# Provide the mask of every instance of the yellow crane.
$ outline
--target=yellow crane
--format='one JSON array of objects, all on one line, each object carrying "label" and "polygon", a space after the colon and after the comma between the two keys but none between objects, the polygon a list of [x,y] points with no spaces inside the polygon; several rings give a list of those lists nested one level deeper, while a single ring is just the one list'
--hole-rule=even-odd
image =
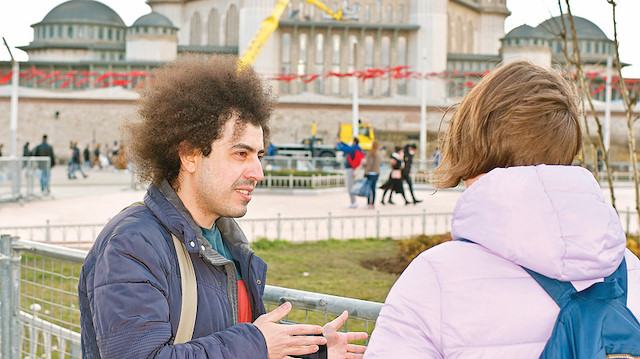
[{"label": "yellow crane", "polygon": [[[252,65],[268,39],[279,26],[279,21],[290,0],[279,0],[269,16],[264,20],[239,59],[239,65],[238,70],[240,70],[246,66]],[[334,12],[321,2],[317,0],[304,0],[308,3],[312,4],[328,13],[337,20],[342,20],[342,10],[340,9],[336,12]]]}]

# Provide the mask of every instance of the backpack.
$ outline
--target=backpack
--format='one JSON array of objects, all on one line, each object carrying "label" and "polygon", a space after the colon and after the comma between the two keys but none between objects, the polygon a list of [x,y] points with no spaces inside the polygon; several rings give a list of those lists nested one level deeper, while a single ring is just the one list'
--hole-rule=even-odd
[{"label": "backpack", "polygon": [[347,154],[347,159],[349,164],[351,168],[355,169],[361,164],[362,160],[365,156],[362,150],[355,149],[353,157]]},{"label": "backpack", "polygon": [[540,274],[524,268],[542,287],[554,300],[561,309],[552,333],[540,357],[546,359],[555,359],[574,358],[578,359],[615,358],[640,358],[640,324],[633,314],[626,305],[627,297],[627,269],[626,262],[624,258],[617,270],[602,282],[597,283],[578,293],[570,282],[564,282],[549,278]]}]

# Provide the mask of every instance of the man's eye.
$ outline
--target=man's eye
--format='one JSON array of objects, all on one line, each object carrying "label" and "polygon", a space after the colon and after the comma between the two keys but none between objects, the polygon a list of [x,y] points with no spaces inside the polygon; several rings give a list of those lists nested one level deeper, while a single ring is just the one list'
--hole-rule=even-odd
[{"label": "man's eye", "polygon": [[236,155],[240,157],[244,157],[243,158],[247,156],[247,152],[241,151],[243,152],[237,152]]}]

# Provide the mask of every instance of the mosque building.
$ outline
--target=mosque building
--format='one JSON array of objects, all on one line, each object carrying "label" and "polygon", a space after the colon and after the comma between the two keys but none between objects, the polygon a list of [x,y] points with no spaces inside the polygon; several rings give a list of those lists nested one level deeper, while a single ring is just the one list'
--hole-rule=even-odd
[{"label": "mosque building", "polygon": [[[418,141],[421,96],[426,96],[428,137],[434,147],[438,125],[446,108],[460,99],[482,75],[496,67],[500,62],[523,58],[547,66],[564,64],[563,43],[558,37],[564,18],[554,17],[534,27],[522,25],[504,34],[504,21],[510,14],[505,0],[335,0],[323,2],[333,13],[342,10],[343,20],[336,20],[327,12],[302,0],[291,0],[281,18],[278,29],[269,37],[253,65],[272,85],[281,98],[272,120],[274,142],[296,142],[310,135],[312,124],[317,123],[318,136],[330,143],[335,139],[339,123],[351,122],[353,86],[358,86],[359,118],[373,125],[378,139],[389,145]],[[55,7],[42,19],[32,25],[34,37],[31,43],[18,47],[29,55],[28,61],[20,63],[20,82],[19,141],[36,143],[42,133],[47,132],[54,146],[62,147],[72,140],[86,144],[119,141],[118,127],[122,120],[135,115],[136,87],[141,86],[154,68],[189,52],[207,56],[215,54],[242,54],[264,19],[269,16],[276,0],[146,0],[152,11],[128,26],[117,13],[97,0],[70,0]],[[585,18],[573,17],[586,71],[596,73],[604,71],[606,59],[614,53],[613,42],[594,24]],[[0,62],[0,112],[9,114],[11,62]],[[9,137],[8,126],[0,124],[0,142],[6,143]],[[596,83],[595,99],[604,100],[604,93]],[[358,81],[353,81],[353,71],[358,73]]]}]

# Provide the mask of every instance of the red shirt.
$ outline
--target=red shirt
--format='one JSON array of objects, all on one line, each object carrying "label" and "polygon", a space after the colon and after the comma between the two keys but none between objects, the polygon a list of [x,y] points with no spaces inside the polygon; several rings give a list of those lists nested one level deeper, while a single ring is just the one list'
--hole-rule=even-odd
[{"label": "red shirt", "polygon": [[237,282],[238,294],[237,292],[238,302],[238,322],[243,323],[252,322],[252,313],[250,301],[246,286],[244,280],[240,279]]}]

